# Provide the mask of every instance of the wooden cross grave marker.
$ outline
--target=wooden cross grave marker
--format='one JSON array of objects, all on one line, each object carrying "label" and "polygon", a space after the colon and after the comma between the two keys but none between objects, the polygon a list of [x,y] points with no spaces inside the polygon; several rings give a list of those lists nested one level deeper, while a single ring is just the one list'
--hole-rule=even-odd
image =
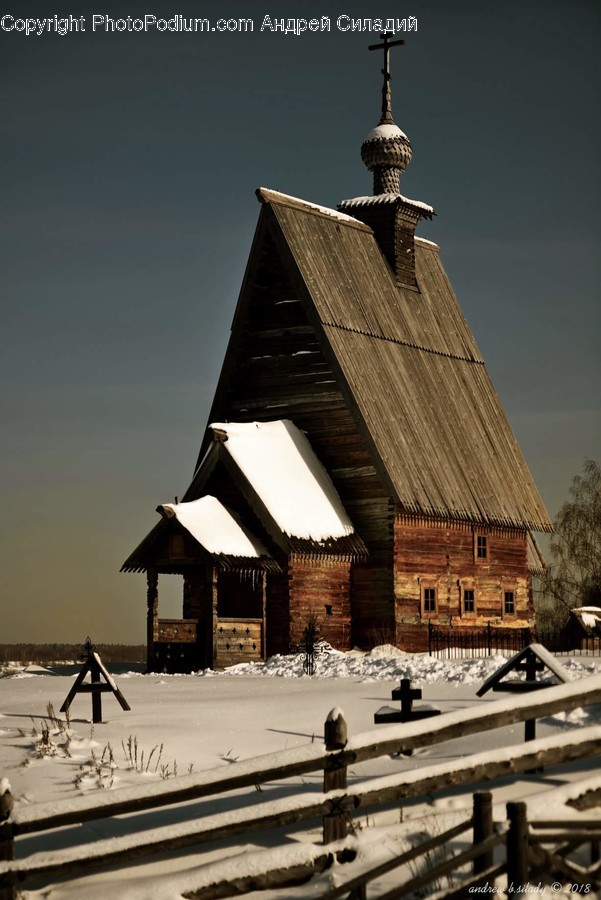
[{"label": "wooden cross grave marker", "polygon": [[[488,690],[518,693],[542,689],[553,686],[554,682],[537,680],[537,673],[547,670],[552,674],[562,683],[573,681],[570,674],[541,644],[533,643],[514,655],[485,681],[477,692],[478,697],[483,696]],[[525,741],[535,740],[536,735],[536,719],[525,720]],[[526,680],[515,678],[504,680],[505,676],[522,671],[526,673]]]},{"label": "wooden cross grave marker", "polygon": [[[60,712],[67,712],[74,698],[77,693],[92,693],[92,723],[100,723],[102,719],[101,694],[107,692],[113,693],[123,709],[127,712],[131,709],[112,677],[103,664],[88,636],[82,649],[86,652],[87,658],[66,699],[60,708]],[[84,682],[85,676],[90,673],[90,682]]]},{"label": "wooden cross grave marker", "polygon": [[391,94],[390,47],[404,45],[405,41],[401,39],[397,40],[390,40],[389,32],[385,32],[380,35],[383,43],[370,45],[367,47],[371,51],[382,49],[384,50],[384,67],[381,71],[384,77],[382,92],[382,114],[380,124],[389,123],[393,123],[391,108]]},{"label": "wooden cross grave marker", "polygon": [[401,699],[401,709],[387,706],[380,708],[374,715],[374,724],[397,722],[403,723],[440,715],[440,709],[427,705],[413,709],[413,701],[422,698],[422,688],[411,688],[411,680],[406,678],[401,680],[400,688],[394,689],[391,695],[393,700]]}]

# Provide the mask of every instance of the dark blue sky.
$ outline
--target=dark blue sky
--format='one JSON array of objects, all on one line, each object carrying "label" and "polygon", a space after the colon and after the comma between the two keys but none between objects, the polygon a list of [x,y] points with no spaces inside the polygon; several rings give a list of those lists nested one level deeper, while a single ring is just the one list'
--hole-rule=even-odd
[{"label": "dark blue sky", "polygon": [[[601,13],[597,2],[432,2],[284,6],[295,18],[331,17],[331,32],[290,35],[259,30],[265,16],[281,17],[283,4],[174,2],[155,4],[7,3],[2,16],[86,16],[86,33],[36,36],[0,30],[2,353],[2,640],[82,641],[89,632],[96,642],[144,641],[145,591],[144,577],[117,573],[123,560],[157,519],[155,506],[183,493],[192,475],[259,209],[253,192],[260,184],[333,207],[342,199],[371,192],[371,178],[358,157],[362,139],[379,118],[381,58],[367,50],[375,34],[337,30],[337,17],[417,17],[418,28],[393,55],[393,116],[413,142],[414,157],[401,182],[405,195],[432,203],[439,215],[418,232],[440,244],[445,265],[548,509],[555,514],[585,456],[600,459],[600,107]],[[92,15],[253,18],[254,33],[91,33]],[[162,616],[180,612],[172,598],[159,606]],[[162,597],[174,598],[174,585],[160,586]]]}]

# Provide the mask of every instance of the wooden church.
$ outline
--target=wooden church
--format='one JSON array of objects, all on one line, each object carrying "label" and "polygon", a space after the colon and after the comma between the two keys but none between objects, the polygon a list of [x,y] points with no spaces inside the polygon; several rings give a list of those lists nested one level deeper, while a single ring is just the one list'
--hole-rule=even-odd
[{"label": "wooden church", "polygon": [[[384,36],[384,79],[381,120],[361,145],[362,160],[373,175],[373,195],[344,200],[335,211],[267,189],[257,190],[260,214],[206,431],[191,484],[181,502],[159,505],[160,520],[123,564],[122,572],[147,572],[148,669],[188,671],[259,659],[297,649],[309,619],[318,621],[324,639],[341,650],[389,642],[409,651],[427,650],[428,621],[444,627],[534,627],[531,575],[543,565],[531,532],[551,530],[552,526],[442,265],[438,246],[415,235],[420,219],[432,217],[433,207],[400,194],[400,177],[411,158],[411,144],[391,116],[388,36]],[[159,575],[180,574],[183,580],[182,619],[159,618]]]}]

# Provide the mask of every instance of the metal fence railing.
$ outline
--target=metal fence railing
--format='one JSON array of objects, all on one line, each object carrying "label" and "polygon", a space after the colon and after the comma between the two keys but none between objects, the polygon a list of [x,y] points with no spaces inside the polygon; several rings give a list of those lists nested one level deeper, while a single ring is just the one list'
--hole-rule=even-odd
[{"label": "metal fence railing", "polygon": [[428,654],[450,659],[454,659],[497,655],[513,655],[533,642],[539,643],[555,655],[584,656],[601,656],[601,636],[596,635],[572,637],[562,631],[544,631],[525,628],[500,628],[490,625],[480,628],[463,628],[452,626],[437,626],[430,622],[428,626]]}]

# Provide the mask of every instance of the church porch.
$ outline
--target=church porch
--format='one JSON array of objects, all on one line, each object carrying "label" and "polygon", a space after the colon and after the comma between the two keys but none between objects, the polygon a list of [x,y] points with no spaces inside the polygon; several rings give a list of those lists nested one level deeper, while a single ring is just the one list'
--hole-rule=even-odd
[{"label": "church porch", "polygon": [[183,601],[182,618],[159,618],[159,573],[155,568],[147,571],[147,670],[171,673],[187,673],[207,668],[219,669],[242,662],[260,661],[265,658],[266,617],[265,610],[265,572],[248,570],[221,570],[217,565],[199,566],[181,573],[183,577]]}]

